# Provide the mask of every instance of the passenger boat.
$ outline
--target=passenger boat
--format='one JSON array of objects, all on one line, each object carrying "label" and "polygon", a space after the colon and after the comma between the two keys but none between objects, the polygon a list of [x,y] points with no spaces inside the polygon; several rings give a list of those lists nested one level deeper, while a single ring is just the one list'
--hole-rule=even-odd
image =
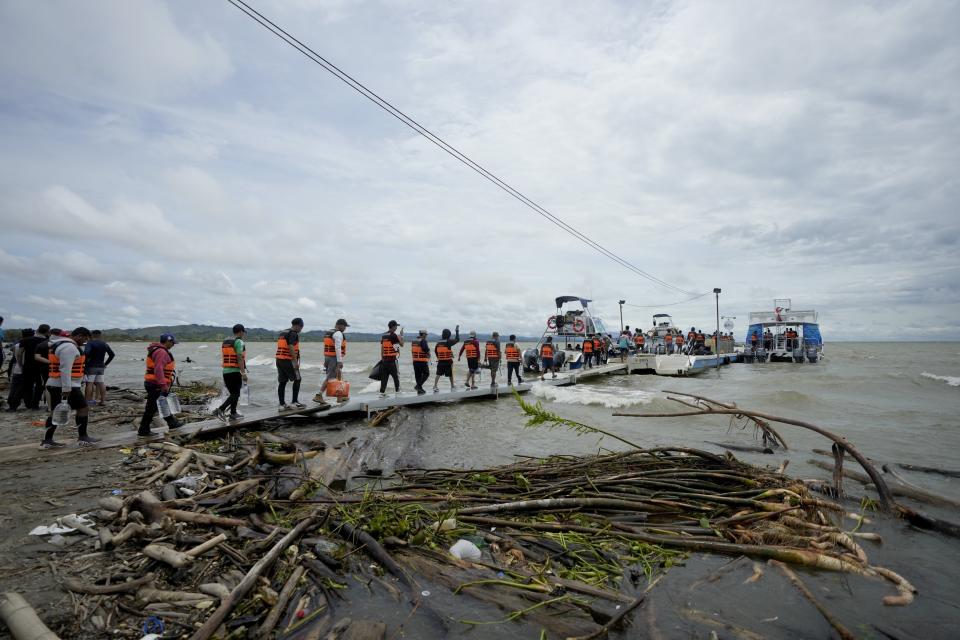
[{"label": "passenger boat", "polygon": [[823,341],[821,336],[817,310],[794,310],[790,299],[775,299],[773,311],[763,311],[751,312],[749,316],[749,324],[743,348],[743,361],[748,362],[774,362],[815,363],[822,357]]},{"label": "passenger boat", "polygon": [[546,327],[535,348],[528,349],[523,352],[523,365],[525,372],[540,371],[539,350],[548,336],[552,336],[555,352],[554,357],[557,371],[580,369],[584,364],[582,345],[587,336],[593,334],[608,335],[608,330],[600,318],[592,314],[589,303],[593,301],[577,296],[560,296],[555,299],[556,313],[547,318]]},{"label": "passenger boat", "polygon": [[[691,343],[685,336],[682,348],[677,348],[677,336],[684,335],[681,330],[675,326],[671,316],[664,313],[654,314],[651,328],[646,331],[644,350],[633,357],[637,365],[633,370],[645,371],[666,376],[680,376],[696,374],[721,364],[725,364],[736,359],[737,355],[732,352],[732,341],[721,341],[721,354],[717,355],[713,349],[713,336],[707,336],[703,343]],[[670,342],[666,339],[669,334]]]}]

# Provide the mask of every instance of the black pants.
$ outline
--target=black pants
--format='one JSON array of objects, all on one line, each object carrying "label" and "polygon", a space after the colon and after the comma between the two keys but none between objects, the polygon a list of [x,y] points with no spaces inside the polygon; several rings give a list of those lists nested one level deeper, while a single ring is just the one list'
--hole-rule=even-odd
[{"label": "black pants", "polygon": [[291,361],[278,359],[276,363],[278,374],[278,397],[280,406],[286,404],[285,399],[285,390],[287,382],[292,380],[292,403],[296,404],[298,401],[301,384],[299,369],[295,369]]},{"label": "black pants", "polygon": [[[53,425],[53,411],[56,406],[59,405],[62,399],[66,401],[72,410],[78,411],[87,408],[86,400],[83,393],[79,387],[72,387],[69,392],[66,398],[63,397],[62,388],[58,386],[48,388],[50,396],[50,403],[49,414],[45,424],[46,430],[44,437],[44,442],[51,442],[58,425]],[[87,430],[88,416],[84,416],[76,415],[75,418],[78,431],[78,438],[82,439],[87,437]]]},{"label": "black pants", "polygon": [[30,409],[35,409],[39,408],[39,397],[42,397],[43,388],[38,385],[42,385],[42,378],[39,371],[36,367],[24,368],[22,375],[22,384],[21,395],[24,405]]},{"label": "black pants", "polygon": [[397,360],[382,360],[382,376],[380,383],[380,393],[384,393],[386,389],[388,381],[388,377],[392,377],[394,382],[395,390],[399,393],[400,387],[397,364]]},{"label": "black pants", "polygon": [[428,380],[430,375],[429,366],[428,362],[414,362],[413,364],[415,380],[415,387],[418,391],[423,389],[423,384]]},{"label": "black pants", "polygon": [[220,405],[219,409],[223,410],[229,407],[232,414],[236,413],[243,382],[241,372],[223,373],[224,384],[229,394],[228,398]]},{"label": "black pants", "polygon": [[511,361],[507,361],[507,366],[508,384],[512,384],[512,377],[515,372],[518,382],[518,383],[522,383],[521,370],[520,366],[521,364],[519,361],[515,362]]},{"label": "black pants", "polygon": [[8,410],[13,411],[19,407],[23,394],[23,374],[13,374],[10,383],[9,391],[7,399]]},{"label": "black pants", "polygon": [[[158,412],[157,401],[161,395],[167,395],[162,391],[160,386],[149,382],[145,382],[144,386],[147,393],[147,398],[144,413],[142,417],[138,431],[138,435],[150,435],[150,428],[153,418]],[[178,428],[180,424],[175,417],[172,415],[163,419],[170,428]]]}]

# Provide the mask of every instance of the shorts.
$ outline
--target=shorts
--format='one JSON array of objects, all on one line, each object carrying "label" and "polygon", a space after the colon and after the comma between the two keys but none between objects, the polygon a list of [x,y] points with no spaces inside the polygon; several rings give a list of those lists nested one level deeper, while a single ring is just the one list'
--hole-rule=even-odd
[{"label": "shorts", "polygon": [[325,356],[324,364],[326,371],[326,376],[324,382],[338,378],[337,377],[337,360],[336,356]]},{"label": "shorts", "polygon": [[554,366],[554,360],[551,356],[551,358],[541,358],[541,370],[552,369]]},{"label": "shorts", "polygon": [[278,382],[282,383],[289,382],[293,382],[299,379],[299,372],[293,365],[291,360],[286,360],[276,359],[276,366],[278,374]]},{"label": "shorts", "polygon": [[436,369],[436,375],[446,377],[452,377],[452,364],[453,364],[451,360],[442,360],[437,362]]},{"label": "shorts", "polygon": [[104,379],[105,367],[89,367],[86,371],[83,380],[84,383],[103,383]]},{"label": "shorts", "polygon": [[[69,392],[65,399],[68,405],[71,409],[78,410],[88,408],[84,394],[79,387],[71,387]],[[60,402],[64,398],[61,386],[51,386],[47,388],[50,393],[50,410],[52,411]]]},{"label": "shorts", "polygon": [[495,371],[499,369],[500,364],[500,360],[498,359],[491,359],[489,360],[488,361],[488,367],[491,371]]},{"label": "shorts", "polygon": [[467,358],[467,363],[470,373],[477,373],[479,370],[479,358]]}]

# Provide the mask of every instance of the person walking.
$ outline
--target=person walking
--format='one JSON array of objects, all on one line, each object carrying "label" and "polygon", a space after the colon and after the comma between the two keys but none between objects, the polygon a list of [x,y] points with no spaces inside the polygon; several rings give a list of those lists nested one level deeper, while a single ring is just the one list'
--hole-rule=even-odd
[{"label": "person walking", "polygon": [[476,389],[476,376],[479,371],[479,365],[480,347],[476,332],[472,330],[459,351],[458,362],[466,352],[467,357],[468,373],[465,383],[465,387],[469,389]]},{"label": "person walking", "polygon": [[583,359],[585,368],[592,368],[592,363],[594,348],[593,334],[588,334],[584,340],[582,346]]},{"label": "person walking", "polygon": [[53,439],[58,425],[53,422],[55,408],[64,400],[70,408],[75,410],[75,419],[78,432],[78,446],[83,447],[93,446],[98,440],[90,437],[87,432],[88,416],[88,408],[81,389],[84,372],[84,356],[81,349],[90,336],[90,331],[84,327],[76,327],[68,337],[58,336],[50,338],[47,357],[49,368],[47,391],[50,397],[49,404],[50,411],[46,423],[46,429],[40,449],[49,449],[65,446]]},{"label": "person walking", "polygon": [[675,338],[675,345],[678,353],[685,354],[684,345],[685,340],[682,332],[678,332]]},{"label": "person walking", "polygon": [[640,354],[644,352],[645,344],[645,337],[642,332],[638,331],[634,336],[633,340],[636,347],[637,354]]},{"label": "person walking", "polygon": [[541,365],[541,371],[540,380],[543,381],[546,373],[549,370],[552,374],[552,378],[556,378],[556,371],[554,365],[554,347],[552,339],[552,336],[548,336],[545,343],[541,345],[540,351]]},{"label": "person walking", "polygon": [[[87,342],[84,349],[85,361],[85,374],[84,378],[85,388],[85,399],[88,405],[105,404],[106,400],[105,370],[116,356],[108,343],[101,339],[102,334],[101,330],[93,330],[91,334],[91,340]],[[100,397],[95,400],[95,395]]]},{"label": "person walking", "polygon": [[618,347],[620,358],[622,363],[625,363],[629,353],[630,343],[630,336],[628,331],[624,330],[620,335],[618,341]]},{"label": "person walking", "polygon": [[522,356],[520,348],[516,343],[516,335],[512,334],[509,337],[509,341],[505,346],[505,358],[507,363],[508,385],[512,385],[512,376],[516,374],[518,384],[522,384],[521,369]]},{"label": "person walking", "polygon": [[382,377],[380,381],[380,397],[386,397],[386,389],[389,377],[393,378],[396,393],[400,392],[400,386],[397,362],[397,356],[400,348],[404,345],[402,327],[397,334],[398,323],[394,320],[388,322],[388,332],[382,334],[380,339],[381,347],[381,361]]},{"label": "person walking", "polygon": [[305,405],[298,401],[299,392],[301,384],[299,335],[303,329],[304,325],[302,318],[296,317],[291,322],[291,327],[280,335],[277,341],[277,347],[275,357],[276,367],[278,374],[278,397],[280,410],[286,410],[290,408],[285,402],[285,390],[288,382],[292,382],[292,406],[298,408],[305,408]]},{"label": "person walking", "polygon": [[499,369],[501,358],[501,345],[498,332],[494,330],[490,339],[485,342],[485,355],[486,365],[489,369],[491,373],[491,387],[497,387],[496,379]]},{"label": "person walking", "polygon": [[427,340],[428,334],[427,329],[421,329],[416,340],[411,343],[411,352],[415,381],[415,389],[418,395],[424,395],[426,392],[422,385],[429,379],[430,348]]},{"label": "person walking", "polygon": [[42,324],[37,327],[36,335],[30,338],[24,345],[23,361],[24,377],[24,404],[30,409],[39,410],[40,401],[45,392],[45,388],[49,373],[49,361],[47,357],[51,332],[50,325]]},{"label": "person walking", "polygon": [[[144,385],[147,395],[145,407],[138,431],[138,436],[145,437],[156,435],[150,428],[153,418],[158,412],[157,401],[161,396],[166,397],[169,393],[175,374],[175,358],[170,351],[176,343],[175,337],[169,333],[165,333],[160,336],[158,341],[150,344],[147,349]],[[171,415],[163,418],[171,431],[182,426],[175,416]]]},{"label": "person walking", "polygon": [[433,392],[436,393],[440,391],[438,386],[440,377],[448,377],[450,380],[450,388],[452,392],[455,386],[454,377],[452,347],[459,342],[459,324],[455,329],[455,336],[451,338],[451,333],[449,329],[443,329],[441,336],[441,340],[436,343],[434,350],[437,360],[437,365]]},{"label": "person walking", "polygon": [[[324,398],[328,383],[333,380],[342,378],[343,365],[347,347],[347,342],[344,334],[345,330],[349,325],[345,319],[341,318],[336,321],[334,330],[324,336],[324,365],[326,374],[320,390],[314,397],[314,401],[324,407],[330,407]],[[338,402],[346,401],[346,398],[338,398]]]},{"label": "person walking", "polygon": [[247,381],[247,374],[244,337],[246,332],[243,324],[237,324],[232,327],[233,337],[224,340],[221,345],[222,363],[222,374],[224,385],[228,392],[228,396],[220,406],[214,410],[214,416],[223,421],[227,421],[226,409],[230,408],[229,420],[233,421],[244,417],[237,410],[243,383]]},{"label": "person walking", "polygon": [[21,339],[12,344],[10,360],[8,367],[9,390],[7,400],[8,406],[6,410],[9,412],[15,412],[19,407],[23,398],[24,381],[23,370],[23,343],[34,335],[34,329],[29,328],[21,330]]}]

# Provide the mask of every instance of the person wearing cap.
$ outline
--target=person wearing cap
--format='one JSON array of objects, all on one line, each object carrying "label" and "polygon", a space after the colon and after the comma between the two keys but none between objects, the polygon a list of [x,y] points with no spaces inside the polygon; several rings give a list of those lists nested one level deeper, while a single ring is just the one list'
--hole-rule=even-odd
[{"label": "person wearing cap", "polygon": [[499,370],[501,359],[501,345],[498,331],[494,331],[490,339],[485,342],[485,359],[487,368],[489,368],[491,375],[491,387],[497,387],[496,377]]},{"label": "person wearing cap", "polygon": [[426,329],[421,329],[416,340],[411,343],[411,351],[415,380],[415,389],[418,395],[422,395],[426,393],[423,385],[429,378],[430,373],[429,369],[430,355],[429,346],[427,340],[428,333]]},{"label": "person wearing cap", "polygon": [[459,340],[459,325],[457,325],[455,331],[455,336],[451,338],[451,331],[447,328],[443,329],[440,340],[435,344],[434,351],[437,361],[435,381],[433,390],[434,394],[440,391],[438,386],[440,377],[448,377],[450,380],[450,387],[453,392],[455,385],[454,378],[452,348]]},{"label": "person wearing cap", "polygon": [[545,375],[548,370],[552,373],[552,378],[557,378],[554,361],[554,354],[555,354],[552,336],[547,336],[546,341],[540,346],[541,370],[540,380],[543,381]]},{"label": "person wearing cap", "polygon": [[[146,368],[144,376],[144,385],[147,395],[144,413],[141,419],[137,436],[148,437],[155,435],[150,429],[153,418],[158,413],[157,400],[162,396],[167,396],[174,379],[175,371],[175,359],[170,351],[176,342],[175,337],[171,334],[165,333],[160,336],[158,341],[150,344],[147,349]],[[163,418],[171,430],[182,426],[173,415]]]},{"label": "person wearing cap", "polygon": [[233,337],[224,340],[221,345],[222,359],[222,373],[224,385],[228,392],[228,396],[220,406],[214,410],[214,416],[223,421],[228,420],[224,410],[230,409],[229,420],[236,420],[243,417],[237,410],[243,384],[247,379],[247,371],[245,357],[245,345],[243,339],[245,335],[245,327],[241,324],[237,324],[232,327]]},{"label": "person wearing cap", "polygon": [[46,422],[46,430],[41,445],[42,449],[62,447],[62,443],[54,442],[53,437],[58,425],[53,423],[53,412],[63,399],[75,412],[75,419],[78,432],[78,446],[85,447],[94,445],[98,440],[87,436],[88,408],[82,389],[85,358],[81,350],[83,346],[90,337],[90,331],[84,327],[76,327],[68,338],[61,335],[50,338],[47,357],[49,362],[49,372],[47,388],[50,398],[49,404],[50,412]]},{"label": "person wearing cap", "polygon": [[[337,320],[333,331],[327,333],[324,337],[324,364],[326,375],[319,392],[314,396],[314,401],[322,405],[329,406],[324,397],[329,381],[342,378],[343,364],[347,347],[344,332],[349,325],[345,319],[341,318]],[[338,402],[346,401],[346,398],[338,398]]]},{"label": "person wearing cap", "polygon": [[472,389],[476,389],[476,376],[480,370],[479,364],[480,360],[480,346],[477,337],[476,331],[471,330],[468,337],[464,342],[458,354],[458,362],[466,351],[467,356],[468,374],[465,383],[465,387]]},{"label": "person wearing cap", "polygon": [[388,322],[388,332],[382,334],[380,339],[381,347],[381,361],[382,377],[380,381],[380,393],[381,397],[385,397],[388,378],[392,377],[394,382],[395,390],[399,394],[400,388],[399,377],[397,365],[397,355],[400,348],[404,345],[403,338],[403,329],[399,328],[399,336],[397,332],[398,324],[394,319]]},{"label": "person wearing cap", "polygon": [[278,339],[275,360],[278,377],[278,394],[280,411],[291,408],[285,403],[285,390],[287,382],[292,382],[292,405],[297,408],[302,408],[306,406],[298,401],[298,396],[301,384],[299,335],[305,325],[302,318],[297,317],[292,320],[290,329],[280,334]]}]

